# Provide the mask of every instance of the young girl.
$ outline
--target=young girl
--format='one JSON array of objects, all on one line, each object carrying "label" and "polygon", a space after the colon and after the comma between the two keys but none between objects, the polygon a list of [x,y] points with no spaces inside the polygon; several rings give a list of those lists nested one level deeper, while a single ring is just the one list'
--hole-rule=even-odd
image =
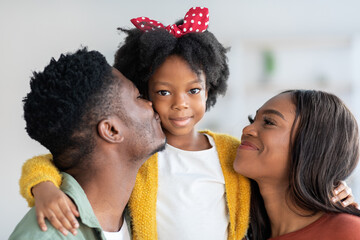
[{"label": "young girl", "polygon": [[[201,120],[206,110],[215,105],[218,95],[225,95],[229,73],[226,55],[226,50],[207,29],[209,20],[208,9],[196,7],[189,10],[184,19],[172,25],[165,27],[159,22],[144,17],[131,20],[137,28],[129,30],[120,29],[128,35],[124,43],[116,53],[114,66],[136,85],[144,96],[152,101],[154,109],[159,113],[168,144],[163,152],[154,155],[143,165],[138,174],[135,187],[128,205],[131,219],[132,239],[240,239],[245,236],[248,225],[250,202],[250,187],[247,179],[235,173],[232,167],[239,141],[233,137],[208,131],[196,132],[195,125]],[[72,229],[71,223],[75,226],[76,221],[72,214],[78,215],[70,200],[62,194],[51,183],[43,181],[52,181],[57,187],[61,182],[61,177],[52,164],[50,155],[33,158],[23,166],[23,175],[20,182],[22,193],[30,205],[35,203],[30,190],[34,193],[39,218],[40,226],[44,226],[43,218],[47,217],[55,227],[61,230]]]},{"label": "young girl", "polygon": [[331,94],[319,91],[296,90],[283,92],[269,100],[258,110],[254,119],[250,119],[250,125],[244,128],[234,165],[236,171],[254,180],[252,184],[252,239],[294,240],[317,239],[335,240],[340,239],[360,239],[360,211],[352,206],[346,208],[329,200],[329,193],[338,182],[347,178],[355,168],[359,158],[359,132],[355,118],[338,97]]}]

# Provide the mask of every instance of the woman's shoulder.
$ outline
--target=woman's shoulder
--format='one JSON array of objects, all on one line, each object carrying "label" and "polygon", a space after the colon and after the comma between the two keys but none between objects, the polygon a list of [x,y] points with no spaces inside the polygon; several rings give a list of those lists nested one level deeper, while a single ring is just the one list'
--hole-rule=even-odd
[{"label": "woman's shoulder", "polygon": [[343,213],[338,213],[336,214],[327,214],[326,219],[324,222],[323,227],[326,229],[330,230],[330,228],[334,235],[335,234],[340,234],[341,239],[349,239],[345,237],[355,237],[356,235],[356,238],[350,238],[353,239],[360,239],[360,217],[351,214]]},{"label": "woman's shoulder", "polygon": [[296,240],[319,239],[336,240],[340,239],[355,240],[360,240],[360,217],[355,216],[350,214],[342,213],[325,213],[322,217],[313,223],[299,230],[274,238],[269,238],[272,240]]},{"label": "woman's shoulder", "polygon": [[340,213],[336,214],[328,214],[327,213],[328,217],[327,221],[333,223],[338,224],[336,223],[341,223],[341,225],[347,226],[349,225],[353,227],[354,226],[360,226],[360,217],[351,214],[343,213]]}]

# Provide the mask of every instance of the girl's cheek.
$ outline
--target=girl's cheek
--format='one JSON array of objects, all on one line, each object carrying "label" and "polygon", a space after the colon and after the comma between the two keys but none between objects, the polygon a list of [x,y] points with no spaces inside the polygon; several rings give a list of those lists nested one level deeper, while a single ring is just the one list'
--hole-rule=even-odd
[{"label": "girl's cheek", "polygon": [[152,105],[154,110],[154,111],[158,113],[160,117],[161,118],[164,111],[164,107],[162,105],[155,101],[151,102],[154,104]]}]

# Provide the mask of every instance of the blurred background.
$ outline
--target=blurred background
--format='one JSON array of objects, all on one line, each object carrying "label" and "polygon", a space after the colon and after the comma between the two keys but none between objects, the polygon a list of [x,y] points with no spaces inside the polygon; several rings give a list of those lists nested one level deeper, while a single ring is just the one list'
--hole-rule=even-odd
[{"label": "blurred background", "polygon": [[[204,118],[200,124],[199,129],[206,128],[240,137],[242,129],[247,123],[247,116],[254,113],[268,99],[283,90],[296,88],[325,90],[336,94],[345,101],[360,123],[360,13],[360,2],[356,0],[304,0],[300,1],[288,0],[263,0],[247,1],[243,0],[223,1],[169,1],[161,0],[147,1],[143,0],[129,1],[110,0],[106,1],[84,0],[73,1],[69,0],[57,1],[40,0],[24,1],[10,1],[0,0],[0,125],[1,129],[0,144],[1,159],[0,182],[1,195],[0,204],[0,239],[6,239],[29,208],[19,193],[18,182],[23,162],[32,156],[48,152],[41,145],[27,136],[22,111],[22,99],[30,89],[29,82],[32,71],[41,71],[49,62],[51,57],[58,58],[61,53],[72,52],[82,46],[99,51],[105,55],[109,63],[113,64],[113,55],[125,37],[117,31],[117,27],[132,27],[129,20],[134,17],[145,16],[161,21],[164,25],[168,25],[183,17],[188,9],[193,6],[207,6],[210,11],[210,19],[209,30],[227,47],[232,47],[229,53],[230,75],[228,92]],[[347,181],[352,188],[357,202],[360,202],[360,172],[359,167]]]}]

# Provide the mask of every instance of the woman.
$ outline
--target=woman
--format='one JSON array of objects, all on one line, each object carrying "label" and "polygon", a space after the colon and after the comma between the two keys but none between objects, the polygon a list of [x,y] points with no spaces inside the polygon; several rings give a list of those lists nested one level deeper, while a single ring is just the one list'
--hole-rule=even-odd
[{"label": "woman", "polygon": [[340,204],[331,202],[329,194],[340,181],[346,179],[355,168],[359,157],[359,135],[357,123],[354,117],[339,98],[331,94],[318,91],[293,90],[284,92],[274,97],[267,102],[258,110],[254,119],[249,118],[251,124],[244,128],[234,167],[237,172],[252,179],[251,239],[293,239],[360,239],[360,211],[353,206],[345,208]]}]

